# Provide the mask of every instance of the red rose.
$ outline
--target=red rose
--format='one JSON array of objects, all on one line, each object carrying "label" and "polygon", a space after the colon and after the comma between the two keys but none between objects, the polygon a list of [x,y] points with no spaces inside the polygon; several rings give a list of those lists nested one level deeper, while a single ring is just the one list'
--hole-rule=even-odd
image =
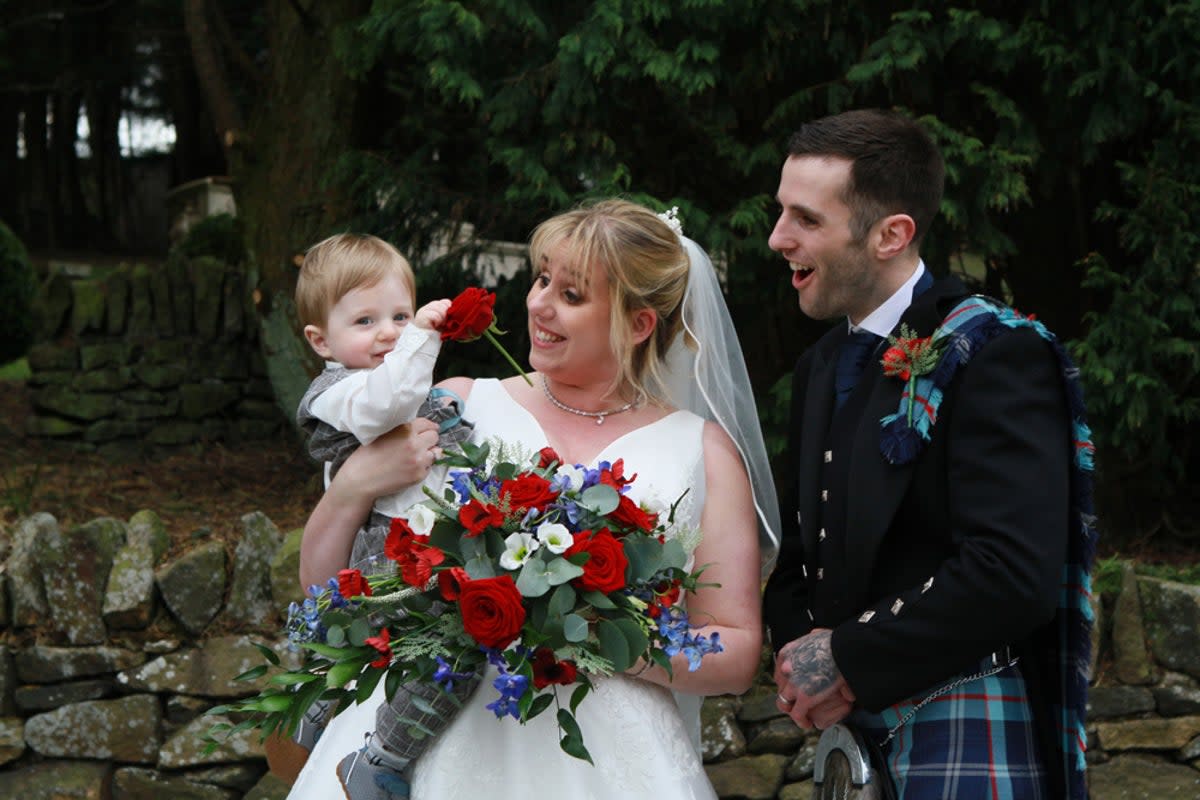
[{"label": "red rose", "polygon": [[503,524],[504,516],[498,509],[491,505],[481,503],[475,499],[471,499],[459,509],[458,517],[461,524],[466,528],[468,537],[472,538],[477,536],[489,527],[499,527]]},{"label": "red rose", "polygon": [[511,510],[523,510],[531,508],[543,509],[557,498],[558,493],[552,489],[549,480],[532,473],[522,473],[515,478],[501,482],[499,494],[502,498],[507,497]]},{"label": "red rose", "polygon": [[657,523],[658,513],[646,512],[626,495],[620,495],[618,507],[609,515],[609,519],[626,528],[634,528],[644,531],[651,531]]},{"label": "red rose", "polygon": [[526,613],[521,596],[510,576],[504,575],[499,577],[470,580],[460,585],[459,607],[465,631],[482,646],[498,649],[503,649],[517,638],[525,619]]},{"label": "red rose", "polygon": [[573,544],[565,553],[567,557],[580,552],[588,553],[590,557],[582,566],[584,574],[571,582],[579,588],[585,590],[595,590],[606,594],[620,590],[626,585],[625,574],[628,563],[621,542],[614,538],[609,529],[605,528],[594,533],[582,532],[575,536]]},{"label": "red rose", "polygon": [[452,567],[438,573],[438,582],[441,595],[445,600],[450,601],[458,599],[461,593],[461,586],[470,580],[468,573],[461,567]]},{"label": "red rose", "polygon": [[577,676],[577,667],[573,661],[558,661],[552,649],[545,647],[540,647],[534,653],[532,661],[534,687],[539,690],[551,684],[569,685],[574,682]]},{"label": "red rose", "polygon": [[539,468],[545,469],[556,463],[562,464],[561,458],[553,448],[549,447],[543,447],[539,452]]},{"label": "red rose", "polygon": [[405,582],[412,586],[424,587],[433,575],[433,566],[443,563],[445,556],[441,550],[425,543],[426,537],[417,537],[403,520],[394,519],[384,546],[384,554],[396,563]]},{"label": "red rose", "polygon": [[344,597],[348,598],[358,596],[369,596],[373,593],[369,584],[358,569],[345,569],[339,571],[337,576],[339,592]]},{"label": "red rose", "polygon": [[494,317],[495,294],[478,287],[468,287],[453,300],[440,330],[442,340],[471,341],[480,337],[492,324]]},{"label": "red rose", "polygon": [[365,641],[366,645],[374,648],[380,655],[378,658],[371,662],[371,666],[377,668],[385,668],[390,664],[392,653],[389,645],[390,637],[390,631],[385,627],[380,630],[380,635],[376,637],[368,637]]}]

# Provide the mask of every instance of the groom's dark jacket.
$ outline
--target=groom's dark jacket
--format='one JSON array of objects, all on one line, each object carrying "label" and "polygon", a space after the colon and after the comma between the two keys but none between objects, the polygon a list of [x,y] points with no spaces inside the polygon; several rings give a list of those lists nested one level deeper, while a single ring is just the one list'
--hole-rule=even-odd
[{"label": "groom's dark jacket", "polygon": [[[765,592],[765,618],[775,650],[818,627],[831,628],[834,660],[862,707],[875,712],[978,665],[982,658],[1007,646],[1026,653],[1031,633],[1054,618],[1068,535],[1071,430],[1057,361],[1049,345],[1032,329],[1006,331],[982,347],[948,384],[928,443],[912,464],[893,466],[880,455],[881,418],[897,412],[904,381],[883,375],[878,350],[843,409],[834,415],[833,384],[838,348],[847,335],[845,322],[838,324],[800,357],[794,374],[787,472],[783,474],[781,554]],[[901,319],[920,336],[928,336],[967,290],[951,277],[918,296]],[[1027,675],[1034,708],[1043,676]]]}]

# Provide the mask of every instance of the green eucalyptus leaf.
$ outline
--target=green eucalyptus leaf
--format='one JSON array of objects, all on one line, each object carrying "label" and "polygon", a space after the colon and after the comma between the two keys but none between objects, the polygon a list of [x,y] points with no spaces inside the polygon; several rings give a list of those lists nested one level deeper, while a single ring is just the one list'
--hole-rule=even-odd
[{"label": "green eucalyptus leaf", "polygon": [[630,668],[636,659],[636,655],[630,652],[629,641],[624,632],[614,621],[606,619],[600,619],[596,626],[596,632],[602,654],[612,662],[614,671],[621,672]]},{"label": "green eucalyptus leaf", "polygon": [[550,586],[560,586],[584,574],[583,568],[574,564],[562,557],[556,556],[545,566],[545,573]]},{"label": "green eucalyptus leaf", "polygon": [[587,639],[589,626],[587,621],[578,615],[574,614],[568,614],[563,617],[563,635],[568,642],[581,642]]},{"label": "green eucalyptus leaf", "polygon": [[600,515],[608,515],[618,507],[620,498],[616,489],[605,484],[596,484],[584,490],[580,497],[580,505]]},{"label": "green eucalyptus leaf", "polygon": [[551,586],[547,572],[547,564],[535,556],[528,559],[521,568],[516,581],[516,587],[523,597],[540,597],[548,592]]},{"label": "green eucalyptus leaf", "polygon": [[365,618],[357,618],[350,624],[347,636],[351,644],[358,646],[362,646],[366,644],[366,639],[374,635],[373,627],[369,621]]}]

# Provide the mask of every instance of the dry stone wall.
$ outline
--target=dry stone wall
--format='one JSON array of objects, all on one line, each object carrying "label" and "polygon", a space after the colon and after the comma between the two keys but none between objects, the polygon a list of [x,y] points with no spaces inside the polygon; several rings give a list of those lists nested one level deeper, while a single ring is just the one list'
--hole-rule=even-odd
[{"label": "dry stone wall", "polygon": [[[235,681],[236,676],[264,661],[254,643],[268,644],[285,660],[294,659],[279,634],[285,608],[300,597],[296,583],[300,531],[282,532],[260,512],[243,516],[237,543],[196,540],[181,553],[169,550],[170,537],[156,513],[143,510],[128,520],[99,518],[65,531],[49,513],[34,513],[0,536],[0,797],[40,798],[269,800],[286,796],[286,787],[269,773],[256,735],[246,731],[207,753],[203,737],[217,719],[205,711],[258,690],[260,684]],[[1200,588],[1138,576],[1129,567],[1115,601],[1100,609],[1098,683],[1092,690],[1088,728],[1091,791],[1093,799],[1193,800],[1200,795]],[[707,698],[703,707],[704,763],[720,797],[730,800],[798,800],[811,796],[816,735],[800,730],[776,710],[767,653],[758,683],[744,695]]]},{"label": "dry stone wall", "polygon": [[54,267],[39,290],[39,337],[28,356],[33,410],[27,432],[36,436],[76,439],[97,446],[126,440],[171,447],[201,440],[242,440],[268,437],[285,425],[285,417],[274,401],[259,343],[250,290],[243,270],[210,257],[187,258],[176,252],[164,263],[127,265],[98,272],[86,268],[81,275]]}]

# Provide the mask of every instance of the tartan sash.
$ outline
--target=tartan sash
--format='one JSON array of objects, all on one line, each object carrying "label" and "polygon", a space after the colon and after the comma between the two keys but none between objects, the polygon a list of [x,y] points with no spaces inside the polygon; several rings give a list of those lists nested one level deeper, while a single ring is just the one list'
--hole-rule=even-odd
[{"label": "tartan sash", "polygon": [[1070,526],[1066,559],[1060,582],[1059,606],[1052,627],[1053,635],[1046,635],[1037,650],[1038,667],[1046,676],[1057,676],[1047,686],[1058,733],[1054,756],[1061,761],[1068,800],[1083,800],[1088,797],[1085,779],[1086,734],[1084,730],[1089,675],[1093,618],[1090,571],[1095,555],[1098,534],[1093,506],[1094,445],[1087,422],[1079,371],[1057,337],[1042,324],[990,298],[974,295],[959,301],[929,338],[941,353],[935,367],[926,374],[915,376],[901,397],[898,412],[882,418],[881,453],[892,464],[912,463],[929,441],[931,427],[936,424],[944,390],[960,368],[965,367],[975,353],[995,337],[1009,330],[1029,327],[1050,344],[1057,359],[1072,425],[1074,459],[1070,483]]}]

